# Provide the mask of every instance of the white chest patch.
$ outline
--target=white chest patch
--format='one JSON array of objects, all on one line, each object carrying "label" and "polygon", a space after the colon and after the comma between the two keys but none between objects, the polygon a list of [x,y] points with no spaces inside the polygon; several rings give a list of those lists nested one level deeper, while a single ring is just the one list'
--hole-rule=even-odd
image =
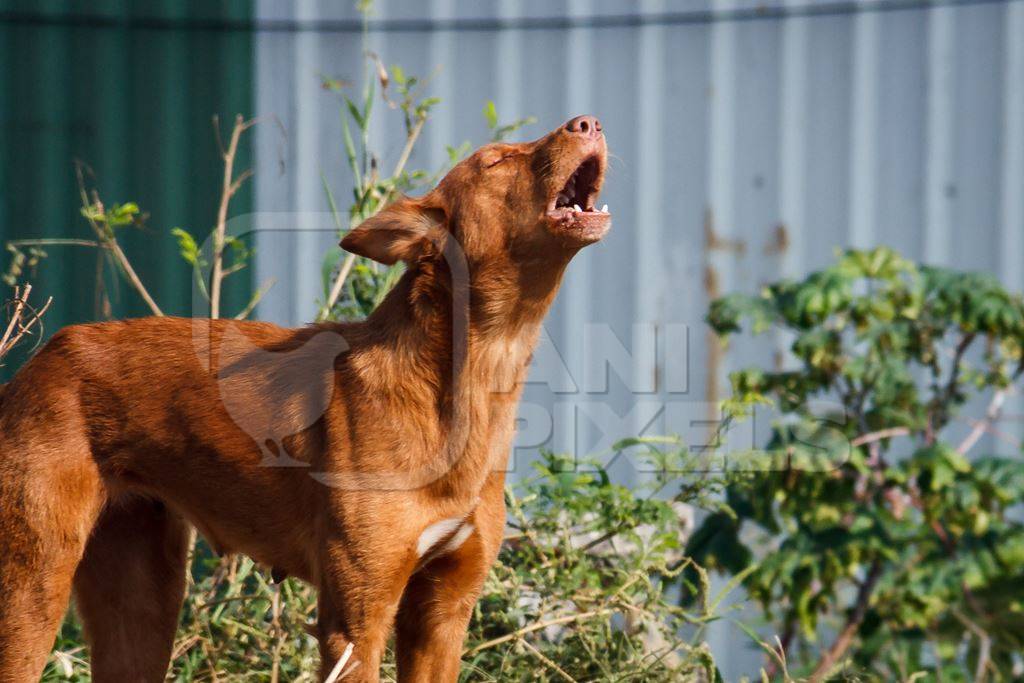
[{"label": "white chest patch", "polygon": [[464,523],[439,552],[438,555],[445,555],[453,552],[463,545],[475,530],[474,524],[469,523]]},{"label": "white chest patch", "polygon": [[[429,526],[420,535],[417,542],[417,556],[421,558],[430,553],[434,555],[442,555],[452,552],[458,548],[467,540],[474,530],[473,524],[466,522],[463,517],[442,520]],[[430,552],[438,548],[434,553]]]}]

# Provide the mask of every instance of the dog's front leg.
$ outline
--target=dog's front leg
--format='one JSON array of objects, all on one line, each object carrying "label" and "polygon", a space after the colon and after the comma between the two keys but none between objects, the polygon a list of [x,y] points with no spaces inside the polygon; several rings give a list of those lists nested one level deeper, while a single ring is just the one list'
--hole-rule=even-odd
[{"label": "dog's front leg", "polygon": [[447,683],[457,681],[460,672],[461,656],[467,628],[476,601],[487,573],[495,560],[503,538],[505,519],[505,508],[503,490],[504,472],[491,473],[481,495],[480,503],[470,518],[475,530],[463,544],[451,553],[435,559],[415,573],[410,579],[402,597],[396,621],[398,677],[399,683]]},{"label": "dog's front leg", "polygon": [[369,561],[355,562],[340,549],[331,554],[337,559],[324,572],[324,579],[319,588],[317,629],[320,647],[322,680],[349,683],[374,683],[378,681],[381,660],[404,586],[413,567],[404,556],[380,553]]}]

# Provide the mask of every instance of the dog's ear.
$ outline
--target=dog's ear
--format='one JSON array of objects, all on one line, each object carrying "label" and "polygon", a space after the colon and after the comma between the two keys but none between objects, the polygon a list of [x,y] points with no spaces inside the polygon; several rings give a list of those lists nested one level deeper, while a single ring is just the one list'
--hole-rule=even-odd
[{"label": "dog's ear", "polygon": [[340,244],[345,250],[374,260],[387,265],[392,265],[398,261],[413,262],[431,246],[431,238],[438,237],[438,228],[445,222],[445,214],[443,210],[422,199],[403,197],[392,203],[345,235]]}]

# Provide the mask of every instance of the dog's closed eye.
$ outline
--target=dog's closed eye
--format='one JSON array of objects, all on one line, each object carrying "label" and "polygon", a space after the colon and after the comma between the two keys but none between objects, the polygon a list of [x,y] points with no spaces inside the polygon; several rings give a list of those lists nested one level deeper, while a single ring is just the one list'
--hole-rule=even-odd
[{"label": "dog's closed eye", "polygon": [[495,166],[512,157],[519,155],[520,153],[516,151],[508,149],[495,149],[487,151],[480,157],[480,163],[483,168],[490,168]]}]

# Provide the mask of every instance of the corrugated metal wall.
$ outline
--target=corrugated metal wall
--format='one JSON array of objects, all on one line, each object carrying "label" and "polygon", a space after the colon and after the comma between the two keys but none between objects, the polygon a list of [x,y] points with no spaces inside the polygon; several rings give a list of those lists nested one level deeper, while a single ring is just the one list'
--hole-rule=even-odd
[{"label": "corrugated metal wall", "polygon": [[[804,274],[829,262],[836,247],[890,244],[914,259],[993,272],[1018,291],[1024,282],[1024,0],[940,2],[772,0],[668,1],[580,0],[481,3],[470,0],[378,1],[367,38],[370,49],[422,76],[441,66],[430,91],[443,99],[411,166],[436,169],[445,159],[444,145],[487,140],[481,105],[493,98],[505,120],[532,114],[540,120],[521,137],[536,136],[581,112],[601,117],[613,155],[604,196],[615,216],[615,227],[605,241],[578,255],[546,325],[549,342],[538,350],[521,410],[520,434],[511,477],[524,475],[531,451],[539,445],[585,454],[606,449],[615,439],[639,432],[675,432],[700,445],[708,432],[706,401],[722,395],[726,371],[743,363],[775,364],[783,344],[737,342],[725,356],[709,338],[702,320],[710,295],[735,290],[754,292],[767,280]],[[325,211],[320,172],[342,198],[350,182],[343,160],[338,102],[318,89],[318,73],[360,81],[362,47],[357,13],[328,2],[261,0],[257,16],[276,23],[257,37],[257,109],[280,117],[289,135],[285,142],[270,128],[262,128],[256,156],[263,171],[258,177],[257,208],[262,211]],[[278,277],[278,289],[261,309],[261,316],[292,324],[310,319],[320,290],[318,265],[333,238],[302,231],[265,236],[258,275]],[[729,681],[756,672],[761,657],[742,633],[721,621],[707,635]],[[403,143],[399,117],[390,111],[391,121],[372,135],[392,163]],[[622,458],[613,465],[614,476],[628,484],[644,476]],[[617,358],[605,386],[602,359]],[[1022,413],[1019,401],[1006,412]],[[1020,433],[1020,422],[1003,427]]]},{"label": "corrugated metal wall", "polygon": [[[421,76],[440,66],[430,91],[443,99],[410,165],[433,169],[444,163],[444,145],[487,140],[481,105],[492,98],[505,119],[534,114],[540,122],[521,134],[533,138],[579,112],[594,112],[604,123],[613,158],[604,196],[616,218],[609,238],[577,257],[546,325],[553,347],[539,354],[525,399],[520,444],[590,452],[651,424],[648,431],[692,432],[704,413],[693,404],[715,396],[729,365],[773,361],[773,349],[740,343],[723,360],[707,341],[702,319],[710,293],[756,289],[770,279],[803,273],[828,263],[836,246],[890,244],[914,258],[996,273],[1015,289],[1024,286],[1024,1],[757,2],[750,1],[683,2],[587,0],[481,3],[468,0],[377,1],[367,37],[369,49]],[[338,100],[318,87],[321,72],[359,82],[363,67],[358,15],[348,3],[263,1],[256,13],[267,29],[257,36],[257,110],[281,117],[288,139],[270,127],[260,129],[257,209],[264,211],[325,211],[320,173],[342,198],[350,181],[343,161]],[[262,308],[262,316],[293,324],[310,319],[320,290],[318,265],[332,237],[302,231],[265,237],[259,277],[278,276],[278,289]],[[394,161],[403,140],[397,113],[372,133],[377,147]],[[621,341],[633,358],[612,370],[607,391],[592,359],[615,355]],[[622,464],[621,476],[631,481],[632,469]]]}]

